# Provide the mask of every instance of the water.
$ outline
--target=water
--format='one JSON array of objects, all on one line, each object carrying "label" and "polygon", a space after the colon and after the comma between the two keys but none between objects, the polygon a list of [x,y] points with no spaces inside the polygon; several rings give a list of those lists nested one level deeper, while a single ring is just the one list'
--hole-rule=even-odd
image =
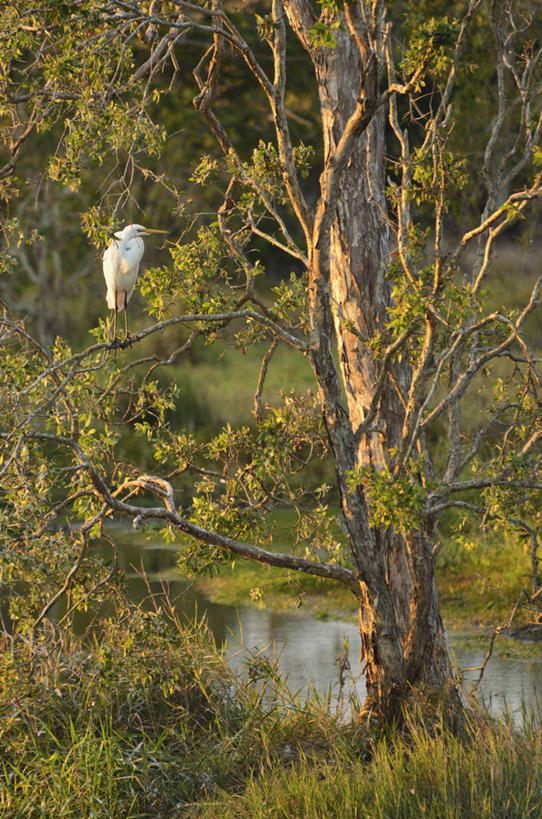
[{"label": "water", "polygon": [[[351,621],[330,620],[322,621],[298,611],[286,612],[243,606],[239,608],[210,602],[196,592],[189,582],[179,577],[174,568],[176,548],[162,545],[141,545],[131,540],[122,544],[121,563],[127,574],[129,596],[135,601],[142,601],[149,597],[149,586],[154,594],[161,594],[166,586],[178,612],[190,620],[205,615],[209,626],[219,644],[226,644],[230,665],[241,671],[246,666],[247,653],[252,651],[277,660],[291,690],[303,695],[311,686],[321,695],[331,697],[331,703],[337,703],[339,695],[338,659],[347,655],[350,669],[346,679],[361,701],[364,697],[365,687],[359,661],[359,635],[355,615]],[[542,696],[542,659],[502,659],[494,654],[487,664],[479,692],[491,711],[499,713],[506,709],[519,715],[523,707],[537,708],[537,695]],[[458,669],[480,666],[485,656],[485,649],[465,649],[452,633],[448,642]],[[465,673],[465,686],[478,679],[479,671]],[[145,571],[149,585],[140,575],[141,568]],[[79,627],[86,624],[82,618]]]}]

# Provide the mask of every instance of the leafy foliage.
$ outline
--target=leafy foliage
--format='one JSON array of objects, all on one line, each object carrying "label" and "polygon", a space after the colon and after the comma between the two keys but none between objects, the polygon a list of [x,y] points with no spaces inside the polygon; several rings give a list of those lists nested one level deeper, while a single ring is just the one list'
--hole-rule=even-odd
[{"label": "leafy foliage", "polygon": [[[407,18],[393,31],[383,20],[387,4],[322,1],[316,13],[299,24],[300,43],[292,45],[278,3],[252,16],[203,4],[85,3],[47,2],[39,13],[31,3],[5,3],[0,13],[6,36],[0,68],[0,115],[5,126],[0,182],[6,219],[2,227],[5,310],[2,319],[1,544],[9,621],[25,634],[46,623],[54,605],[68,599],[70,613],[111,587],[117,547],[103,526],[116,512],[130,517],[136,526],[157,519],[166,538],[181,537],[183,569],[213,573],[232,560],[228,550],[266,563],[280,562],[355,587],[387,577],[389,549],[372,575],[377,544],[399,542],[412,554],[419,534],[434,537],[441,515],[454,506],[507,527],[513,516],[538,545],[541,379],[534,331],[542,284],[530,281],[514,309],[491,292],[492,256],[505,232],[527,230],[527,216],[542,193],[537,110],[540,55],[532,45],[539,31],[528,2],[519,3],[525,28],[514,27],[495,4],[401,4]],[[81,227],[94,247],[102,249],[121,222],[147,220],[148,213],[171,229],[167,247],[153,248],[141,280],[131,349],[112,349],[95,300],[83,322],[85,283],[100,262],[79,237]],[[252,403],[242,418],[201,419],[201,383],[188,394],[182,362],[216,360],[217,382],[225,348],[236,350],[239,364],[228,388],[236,391],[251,360]],[[284,345],[311,369],[315,388],[297,389],[287,376],[271,398],[266,379]],[[275,510],[292,510],[295,519],[287,555],[274,547]],[[358,87],[341,87],[336,68],[348,53]],[[465,129],[479,102],[484,124],[466,144]],[[111,554],[111,567],[95,557],[92,546],[104,537]],[[73,313],[79,327],[66,339],[58,314]],[[27,324],[19,317],[29,302],[27,288],[36,294]],[[35,331],[42,304],[48,306],[48,324]],[[383,605],[387,584],[369,595]],[[394,177],[383,184],[385,161]],[[208,129],[195,125],[197,111]],[[492,31],[491,50],[482,34]]]}]

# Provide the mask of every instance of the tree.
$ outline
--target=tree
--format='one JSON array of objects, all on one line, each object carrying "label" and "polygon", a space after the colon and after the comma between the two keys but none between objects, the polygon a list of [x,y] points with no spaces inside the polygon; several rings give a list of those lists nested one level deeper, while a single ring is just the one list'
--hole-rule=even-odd
[{"label": "tree", "polygon": [[[94,345],[76,353],[58,339],[51,353],[7,312],[2,326],[5,346],[4,518],[11,560],[21,544],[48,544],[62,560],[48,562],[50,577],[66,577],[47,600],[42,564],[29,603],[35,623],[42,623],[59,597],[70,592],[76,605],[89,564],[88,543],[114,511],[140,522],[156,520],[190,537],[182,543],[186,562],[199,569],[214,565],[223,553],[343,582],[357,598],[369,706],[388,716],[416,690],[441,690],[452,678],[434,583],[437,526],[451,507],[529,533],[536,558],[540,481],[540,370],[527,328],[540,299],[540,278],[521,307],[489,309],[492,295],[485,290],[500,237],[527,215],[541,192],[540,58],[534,4],[512,1],[455,3],[452,16],[438,16],[440,4],[424,4],[392,24],[393,3],[322,1],[318,10],[307,0],[274,0],[239,12],[223,3],[89,1],[72,7],[46,3],[43,21],[32,7],[8,3],[2,14],[11,33],[1,80],[8,153],[1,175],[7,199],[18,163],[34,134],[64,119],[66,128],[48,168],[52,178],[77,187],[90,164],[124,160],[125,197],[137,173],[168,190],[179,209],[181,197],[160,157],[165,138],[159,116],[164,99],[186,98],[174,83],[186,57],[201,49],[194,73],[198,88],[194,103],[223,154],[203,156],[191,179],[208,191],[211,181],[224,192],[214,221],[200,221],[171,248],[171,264],[147,271],[141,289],[157,322],[133,335],[134,350],[160,332],[191,327],[189,336],[171,336],[169,352],[126,362],[110,350],[101,327]],[[227,331],[241,349],[266,342],[255,399],[253,427],[227,428],[205,442],[176,427],[174,385],[163,394],[154,376],[202,337],[209,343]],[[272,137],[240,150],[234,141],[242,132],[224,80],[236,60],[256,85],[272,123]],[[290,51],[311,65],[321,121],[321,153],[292,137],[297,115],[289,109]],[[287,344],[310,361],[316,395],[284,394],[282,405],[269,408],[262,399],[266,375],[278,344]],[[309,544],[306,555],[273,551],[269,512],[278,504],[297,508],[300,533]],[[159,474],[118,459],[118,421],[133,426],[164,468]],[[336,486],[300,484],[299,473],[325,454],[332,459]],[[83,217],[90,236],[101,241],[119,216],[106,204]],[[281,259],[283,275],[271,299],[257,283],[269,257],[265,244]],[[74,564],[72,540],[49,524],[67,511],[82,522],[75,536],[81,545]],[[484,118],[469,155],[455,133],[483,107]],[[487,390],[484,408],[466,417],[462,408],[475,390]],[[477,77],[492,78],[497,79],[478,106]],[[471,225],[461,232],[452,210],[460,204]],[[178,487],[184,487],[184,510],[178,502]],[[187,496],[186,474],[196,476]]]}]

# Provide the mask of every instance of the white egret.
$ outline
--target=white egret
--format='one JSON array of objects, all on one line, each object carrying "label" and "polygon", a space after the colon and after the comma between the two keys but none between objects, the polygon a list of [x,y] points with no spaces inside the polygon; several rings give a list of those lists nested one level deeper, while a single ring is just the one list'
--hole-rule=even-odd
[{"label": "white egret", "polygon": [[151,229],[139,224],[132,224],[127,226],[121,231],[114,233],[114,238],[105,251],[103,257],[103,272],[107,287],[107,292],[106,296],[108,307],[114,311],[113,344],[116,344],[117,322],[117,311],[124,309],[125,313],[125,339],[121,344],[125,345],[129,340],[127,316],[127,305],[133,293],[137,279],[140,264],[144,250],[144,243],[141,237],[156,233],[168,233],[164,230]]}]

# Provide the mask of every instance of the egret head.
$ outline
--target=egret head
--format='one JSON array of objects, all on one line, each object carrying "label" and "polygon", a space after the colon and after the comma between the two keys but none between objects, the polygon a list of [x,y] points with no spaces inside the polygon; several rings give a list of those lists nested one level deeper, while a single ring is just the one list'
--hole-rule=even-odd
[{"label": "egret head", "polygon": [[149,228],[140,224],[131,224],[114,234],[115,238],[122,240],[128,240],[153,234],[165,234],[169,231]]}]

